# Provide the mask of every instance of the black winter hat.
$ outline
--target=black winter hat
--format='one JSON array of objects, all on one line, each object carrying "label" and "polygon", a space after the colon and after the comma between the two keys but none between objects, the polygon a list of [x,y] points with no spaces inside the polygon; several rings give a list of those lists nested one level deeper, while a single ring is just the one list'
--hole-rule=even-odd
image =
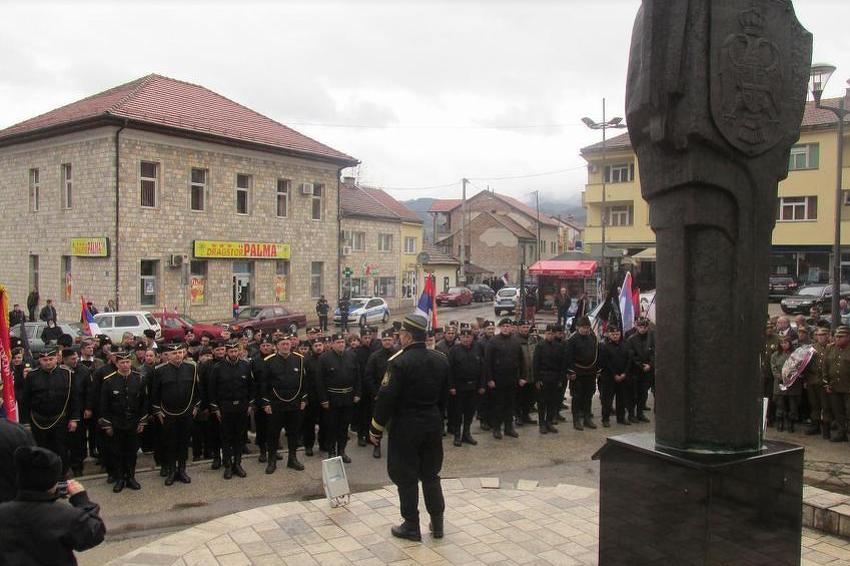
[{"label": "black winter hat", "polygon": [[53,451],[38,447],[22,446],[17,449],[14,454],[14,463],[16,468],[18,489],[32,491],[47,491],[57,484],[61,476],[62,470],[62,461]]}]

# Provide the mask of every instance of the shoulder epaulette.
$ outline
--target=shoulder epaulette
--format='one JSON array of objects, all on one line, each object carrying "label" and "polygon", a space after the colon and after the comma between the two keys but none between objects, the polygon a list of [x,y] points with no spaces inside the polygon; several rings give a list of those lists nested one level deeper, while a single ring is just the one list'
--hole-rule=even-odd
[{"label": "shoulder epaulette", "polygon": [[263,361],[266,361],[272,358],[278,354],[275,353],[273,354],[271,354],[263,358]]},{"label": "shoulder epaulette", "polygon": [[439,350],[434,349],[429,351],[434,352],[445,358],[447,358],[447,354]]},{"label": "shoulder epaulette", "polygon": [[168,365],[169,362],[164,362],[155,366],[156,371],[164,366]]},{"label": "shoulder epaulette", "polygon": [[104,382],[113,376],[117,374],[117,371],[114,371],[103,377],[103,380]]},{"label": "shoulder epaulette", "polygon": [[397,357],[405,351],[405,349],[403,348],[388,358],[388,361],[391,361]]},{"label": "shoulder epaulette", "polygon": [[303,355],[297,352],[291,352],[291,354],[293,354],[298,357],[303,359],[304,357]]}]

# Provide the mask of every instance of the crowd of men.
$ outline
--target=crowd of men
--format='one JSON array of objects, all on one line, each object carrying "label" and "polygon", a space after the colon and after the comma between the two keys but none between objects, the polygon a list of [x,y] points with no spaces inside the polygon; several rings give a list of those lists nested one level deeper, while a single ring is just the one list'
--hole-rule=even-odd
[{"label": "crowd of men", "polygon": [[[141,488],[135,474],[138,451],[152,453],[166,485],[190,482],[186,461],[210,459],[226,480],[247,475],[241,459],[250,451],[248,431],[252,430],[266,474],[276,472],[282,433],[286,436],[286,467],[300,472],[305,467],[296,454],[300,446],[309,457],[319,450],[349,463],[349,431],[355,432],[359,446],[367,446],[375,401],[392,357],[399,351],[400,322],[379,334],[369,326],[356,333],[325,334],[320,328],[308,328],[304,339],[279,331],[266,335],[223,334],[221,342],[205,337],[185,343],[160,344],[149,334],[140,338],[127,333],[118,345],[105,336],[84,339],[76,350],[69,341],[59,339],[60,347],[39,353],[31,368],[21,348],[14,348],[12,362],[21,421],[29,423],[37,444],[59,454],[66,477],[82,475],[84,459],[91,456],[106,472],[115,492]],[[570,390],[573,429],[596,428],[590,403],[598,387],[602,402],[602,426],[610,427],[612,418],[624,426],[649,421],[644,412],[654,373],[654,335],[643,318],[627,337],[614,326],[599,340],[587,317],[580,317],[572,335],[556,324],[537,330],[530,322],[506,319],[475,324],[453,322],[426,334],[425,345],[445,355],[451,372],[441,401],[444,435],[450,435],[455,446],[478,444],[470,432],[475,419],[497,439],[518,436],[517,427],[538,424],[540,434],[558,433],[557,424],[564,421],[566,390]],[[374,458],[381,458],[380,442],[372,449]]]}]

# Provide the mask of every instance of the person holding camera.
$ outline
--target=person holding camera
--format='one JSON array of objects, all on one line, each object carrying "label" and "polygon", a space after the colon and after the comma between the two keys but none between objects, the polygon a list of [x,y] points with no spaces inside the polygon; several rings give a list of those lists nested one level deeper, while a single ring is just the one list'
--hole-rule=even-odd
[{"label": "person holding camera", "polygon": [[[48,564],[57,566],[78,564],[73,551],[82,551],[95,547],[104,540],[106,528],[99,514],[100,507],[90,500],[82,484],[74,480],[67,481],[67,491],[57,482],[62,472],[62,460],[54,453],[41,447],[21,446],[14,452],[14,463],[16,468],[18,489],[16,499],[0,504],[0,566],[22,566]],[[68,498],[70,505],[58,500],[64,497]]]}]

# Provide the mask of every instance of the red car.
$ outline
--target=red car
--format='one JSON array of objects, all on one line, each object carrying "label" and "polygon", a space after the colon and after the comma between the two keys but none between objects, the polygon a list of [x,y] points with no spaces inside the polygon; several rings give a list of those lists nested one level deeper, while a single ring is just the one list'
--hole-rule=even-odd
[{"label": "red car", "polygon": [[199,323],[188,317],[176,312],[166,312],[158,311],[152,313],[155,319],[159,322],[162,329],[162,336],[165,342],[176,341],[181,341],[185,339],[186,332],[190,330],[199,338],[204,335],[209,336],[212,340],[217,340],[221,339],[221,331],[226,327],[215,324]]},{"label": "red car", "polygon": [[447,290],[436,295],[436,301],[438,305],[443,305],[458,306],[471,304],[473,301],[473,294],[471,290],[465,287],[452,287]]},{"label": "red car", "polygon": [[279,329],[292,334],[297,333],[298,329],[306,327],[306,317],[304,313],[288,309],[280,305],[262,305],[243,307],[236,318],[226,323],[232,331],[243,331],[252,336],[254,330],[261,329],[265,333]]}]

